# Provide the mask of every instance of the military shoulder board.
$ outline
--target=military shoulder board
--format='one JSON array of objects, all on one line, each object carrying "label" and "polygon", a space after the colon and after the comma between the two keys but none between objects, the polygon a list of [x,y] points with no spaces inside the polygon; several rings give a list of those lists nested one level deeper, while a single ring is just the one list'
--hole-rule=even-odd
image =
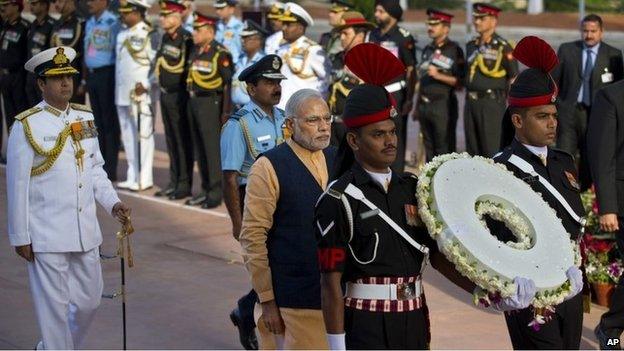
[{"label": "military shoulder board", "polygon": [[82,104],[72,103],[70,105],[73,109],[86,112],[92,113],[92,109],[87,106]]},{"label": "military shoulder board", "polygon": [[403,28],[399,28],[400,33],[405,37],[408,37],[412,34],[409,31]]},{"label": "military shoulder board", "polygon": [[36,106],[22,112],[15,117],[16,120],[21,121],[30,116],[43,110],[41,109],[43,108],[39,107]]},{"label": "military shoulder board", "polygon": [[248,112],[248,111],[242,108],[238,110],[230,116],[231,119],[238,120],[243,117],[250,112]]}]

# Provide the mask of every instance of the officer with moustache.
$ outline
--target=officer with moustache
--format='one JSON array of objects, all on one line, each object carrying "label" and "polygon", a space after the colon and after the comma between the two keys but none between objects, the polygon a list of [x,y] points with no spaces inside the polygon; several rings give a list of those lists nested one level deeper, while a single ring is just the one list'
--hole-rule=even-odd
[{"label": "officer with moustache", "polygon": [[199,205],[203,208],[208,209],[219,206],[222,201],[222,176],[221,172],[219,140],[221,127],[227,120],[231,114],[231,102],[230,93],[233,70],[233,64],[231,56],[225,47],[215,40],[215,34],[218,18],[206,16],[200,13],[195,13],[193,37],[194,46],[188,60],[187,90],[190,96],[187,108],[187,112],[190,122],[194,149],[197,153],[195,158],[198,163],[201,181],[201,192],[192,198],[186,201],[186,205]]},{"label": "officer with moustache", "polygon": [[186,62],[193,46],[191,34],[182,27],[182,15],[186,7],[176,1],[166,0],[161,3],[160,15],[161,25],[165,32],[162,37],[161,43],[156,56],[155,71],[160,87],[160,103],[169,158],[169,184],[154,194],[158,197],[167,197],[172,200],[182,199],[191,195],[193,157],[190,127],[186,109],[188,101],[188,94],[185,89],[186,81]]},{"label": "officer with moustache", "polygon": [[[31,13],[35,16],[35,20],[31,24],[28,31],[27,54],[27,60],[40,52],[49,48],[49,43],[52,30],[55,20],[49,14],[50,0],[31,0],[29,3]],[[26,83],[25,90],[28,102],[28,106],[33,106],[41,100],[41,94],[36,82],[36,76],[32,73],[28,72],[26,78]]]},{"label": "officer with moustache", "polygon": [[456,88],[461,86],[464,75],[464,56],[463,51],[459,45],[448,38],[453,15],[434,9],[427,9],[427,18],[428,35],[433,40],[423,49],[421,62],[419,66],[420,80],[420,87],[418,95],[416,112],[413,117],[419,119],[423,135],[427,161],[431,160],[434,156],[455,151],[455,131],[458,114],[458,106],[455,92]]},{"label": "officer with moustache", "polygon": [[[230,117],[224,126],[221,135],[221,165],[223,172],[223,187],[225,203],[232,222],[234,239],[238,240],[241,231],[243,207],[248,174],[252,164],[262,154],[280,144],[284,141],[283,130],[285,119],[284,111],[276,107],[281,97],[281,81],[286,78],[280,73],[282,62],[278,55],[267,55],[241,72],[237,79],[244,82],[249,95],[250,101]],[[253,312],[259,296],[252,289],[248,294],[240,298],[238,302],[238,307],[231,312],[230,317],[234,324],[238,327],[240,340],[243,347],[247,349],[258,349]]]}]

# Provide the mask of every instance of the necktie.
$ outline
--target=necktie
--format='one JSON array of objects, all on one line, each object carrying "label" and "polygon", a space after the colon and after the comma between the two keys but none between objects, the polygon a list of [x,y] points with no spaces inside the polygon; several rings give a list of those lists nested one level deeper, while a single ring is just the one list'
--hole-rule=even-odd
[{"label": "necktie", "polygon": [[539,154],[538,157],[539,157],[541,161],[544,166],[547,166],[547,159],[546,155],[542,154]]},{"label": "necktie", "polygon": [[593,68],[592,52],[591,49],[586,49],[586,59],[585,66],[583,72],[582,99],[582,103],[587,106],[591,106],[591,79]]}]

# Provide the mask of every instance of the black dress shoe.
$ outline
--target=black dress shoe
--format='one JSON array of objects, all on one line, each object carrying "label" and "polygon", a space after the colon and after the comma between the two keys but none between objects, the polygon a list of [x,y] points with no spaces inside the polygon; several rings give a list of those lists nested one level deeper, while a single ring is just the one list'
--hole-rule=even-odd
[{"label": "black dress shoe", "polygon": [[235,308],[230,314],[230,318],[232,322],[237,328],[239,332],[239,340],[242,346],[247,350],[258,350],[258,344],[257,337],[253,326],[247,325],[243,321],[240,315],[238,308]]},{"label": "black dress shoe", "polygon": [[202,203],[201,208],[204,209],[210,209],[215,208],[221,205],[222,200],[207,199]]},{"label": "black dress shoe", "polygon": [[159,190],[153,195],[157,197],[162,197],[169,196],[175,192],[175,188],[171,187],[170,187]]},{"label": "black dress shoe", "polygon": [[194,206],[203,204],[206,200],[206,195],[201,194],[196,196],[195,196],[184,203],[187,205]]},{"label": "black dress shoe", "polygon": [[183,199],[192,195],[190,191],[174,191],[168,195],[168,198],[171,200],[178,200]]}]

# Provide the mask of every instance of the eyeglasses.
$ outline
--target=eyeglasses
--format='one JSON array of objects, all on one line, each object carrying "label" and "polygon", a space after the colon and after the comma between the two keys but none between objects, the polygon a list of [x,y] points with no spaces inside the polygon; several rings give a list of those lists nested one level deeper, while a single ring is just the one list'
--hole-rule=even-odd
[{"label": "eyeglasses", "polygon": [[314,116],[306,117],[302,118],[305,123],[311,126],[318,126],[322,124],[321,122],[323,122],[327,124],[332,124],[334,120],[334,116],[333,115],[329,115],[325,117]]}]

